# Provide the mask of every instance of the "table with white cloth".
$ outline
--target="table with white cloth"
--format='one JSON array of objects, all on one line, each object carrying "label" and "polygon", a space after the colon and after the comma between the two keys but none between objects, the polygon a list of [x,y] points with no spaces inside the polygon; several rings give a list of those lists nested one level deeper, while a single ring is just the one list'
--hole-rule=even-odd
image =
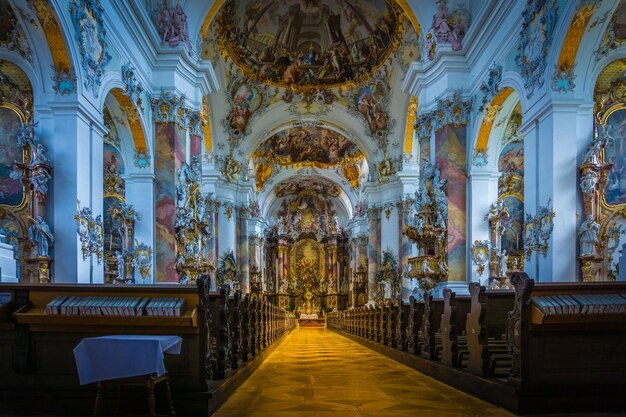
[{"label": "table with white cloth", "polygon": [[98,390],[94,412],[94,416],[97,415],[104,387],[103,382],[110,381],[118,385],[118,391],[122,386],[133,385],[145,385],[148,390],[148,403],[151,416],[156,415],[154,401],[154,385],[162,381],[166,381],[166,392],[169,402],[170,410],[169,414],[174,415],[166,369],[164,363],[164,354],[180,354],[182,342],[182,338],[178,336],[134,335],[115,335],[83,339],[74,349],[74,354],[81,385],[98,382]]}]

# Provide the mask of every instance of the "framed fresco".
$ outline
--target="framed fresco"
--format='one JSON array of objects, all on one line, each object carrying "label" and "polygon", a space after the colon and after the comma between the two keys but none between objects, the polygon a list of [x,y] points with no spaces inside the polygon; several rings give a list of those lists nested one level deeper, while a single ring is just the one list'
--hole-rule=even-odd
[{"label": "framed fresco", "polygon": [[605,146],[602,157],[602,162],[612,164],[607,175],[607,179],[602,204],[609,208],[621,209],[626,207],[626,105],[620,103],[611,107],[604,113],[599,121],[604,127],[606,133],[610,138]]},{"label": "framed fresco", "polygon": [[18,139],[20,134],[20,130],[26,121],[26,116],[18,107],[8,103],[0,103],[0,208],[20,209],[26,202],[26,196],[23,184],[21,171],[15,171],[15,163],[28,163],[29,159],[28,151],[21,146],[18,146]]},{"label": "framed fresco", "polygon": [[247,78],[282,87],[287,87],[297,91],[305,91],[313,87],[333,88],[343,85],[354,85],[370,77],[399,46],[404,30],[404,22],[401,16],[401,10],[393,0],[348,1],[344,0],[321,0],[311,1],[289,0],[262,2],[250,0],[226,0],[217,17],[217,37],[221,54],[228,56],[241,70]]}]

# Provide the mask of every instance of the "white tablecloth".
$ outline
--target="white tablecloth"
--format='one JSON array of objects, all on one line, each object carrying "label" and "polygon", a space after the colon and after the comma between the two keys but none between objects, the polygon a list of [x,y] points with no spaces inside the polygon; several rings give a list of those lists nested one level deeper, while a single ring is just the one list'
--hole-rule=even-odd
[{"label": "white tablecloth", "polygon": [[175,354],[180,354],[182,338],[178,336],[123,335],[84,338],[74,349],[75,358],[81,385],[99,381],[145,375],[153,373],[159,376],[165,374],[164,353]]}]

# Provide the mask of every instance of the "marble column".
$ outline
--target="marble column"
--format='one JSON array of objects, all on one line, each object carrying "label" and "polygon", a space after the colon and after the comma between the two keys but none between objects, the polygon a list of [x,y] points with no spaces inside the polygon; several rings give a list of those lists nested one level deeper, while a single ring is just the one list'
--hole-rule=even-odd
[{"label": "marble column", "polygon": [[238,241],[238,266],[242,275],[241,290],[244,295],[250,292],[249,258],[248,224],[248,213],[247,209],[239,208],[237,211],[238,229],[237,233]]},{"label": "marble column", "polygon": [[180,278],[176,269],[176,260],[177,256],[175,222],[176,224],[176,199],[177,171],[188,158],[187,147],[187,132],[178,128],[173,122],[165,123],[155,122],[155,190],[156,206],[155,210],[156,220],[156,245],[155,249],[156,277],[156,282],[178,282]]},{"label": "marble column", "polygon": [[435,133],[435,141],[436,165],[441,171],[441,177],[447,180],[448,214],[447,224],[448,236],[448,243],[446,247],[448,263],[448,282],[467,283],[467,235],[466,224],[467,184],[466,129],[465,125],[456,127],[446,125]]},{"label": "marble column", "polygon": [[369,233],[368,246],[368,302],[373,304],[376,293],[376,276],[381,261],[380,238],[381,231],[380,226],[380,214],[381,210],[378,208],[373,208],[368,210]]}]

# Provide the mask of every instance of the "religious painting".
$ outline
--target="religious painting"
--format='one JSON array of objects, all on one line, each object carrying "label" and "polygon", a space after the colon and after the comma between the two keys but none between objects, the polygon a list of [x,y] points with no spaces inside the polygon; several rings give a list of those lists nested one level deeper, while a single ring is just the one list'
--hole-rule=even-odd
[{"label": "religious painting", "polygon": [[354,97],[354,102],[353,104],[358,111],[366,120],[371,134],[375,136],[382,137],[389,128],[389,116],[385,110],[388,99],[388,88],[382,80],[376,80],[359,90]]},{"label": "religious painting", "polygon": [[353,1],[343,0],[289,0],[266,2],[251,0],[226,0],[217,17],[217,36],[222,50],[239,66],[243,73],[250,78],[280,86],[306,90],[314,86],[331,87],[367,78],[383,63],[399,44],[403,31],[403,24],[398,7],[390,0]]},{"label": "religious painting", "polygon": [[122,176],[125,170],[122,156],[117,148],[105,143],[103,152],[104,188],[104,195],[103,208],[104,218],[103,224],[105,239],[105,250],[108,254],[112,254],[123,249],[123,241],[124,237],[121,232],[121,226],[115,224],[113,213],[124,201],[124,183]]},{"label": "religious painting", "polygon": [[243,78],[237,77],[231,83],[229,91],[231,99],[231,109],[228,116],[228,127],[237,135],[245,132],[252,116],[264,103],[264,98],[262,92],[256,87]]},{"label": "religious painting", "polygon": [[524,148],[522,143],[511,143],[504,147],[500,155],[498,162],[498,168],[500,172],[513,173],[522,177],[524,173]]},{"label": "religious painting", "polygon": [[621,42],[626,41],[626,2],[621,1],[619,5],[614,13],[611,23],[613,31],[617,40]]},{"label": "religious painting", "polygon": [[626,204],[626,108],[620,108],[609,113],[605,120],[606,132],[611,139],[607,144],[604,150],[604,161],[613,164],[608,173],[608,178],[605,193],[605,199],[607,204],[611,206]]},{"label": "religious painting", "polygon": [[275,189],[275,193],[277,197],[283,197],[289,195],[296,195],[305,191],[319,195],[337,197],[340,195],[341,189],[335,184],[329,181],[324,180],[320,178],[308,177],[307,176],[283,182],[277,185]]},{"label": "religious painting", "polygon": [[325,168],[342,164],[360,161],[364,158],[358,146],[341,134],[328,128],[312,126],[289,128],[274,134],[262,143],[254,153],[254,158],[272,164],[297,167],[306,166],[314,166],[320,168]]},{"label": "religious painting", "polygon": [[327,289],[327,283],[324,271],[324,249],[321,244],[312,239],[304,239],[297,242],[293,247],[290,254],[290,268],[291,278],[289,283],[287,284],[298,297],[298,305],[296,308],[300,313],[311,314],[319,313],[321,305],[321,299],[320,294],[325,293]]},{"label": "religious painting", "polygon": [[24,195],[23,186],[21,180],[21,171],[14,170],[16,162],[23,162],[23,148],[17,145],[17,140],[22,122],[19,114],[15,111],[7,107],[0,107],[0,205],[15,206],[19,206],[22,202]]},{"label": "religious painting", "polygon": [[506,250],[507,255],[522,255],[524,248],[523,238],[524,233],[523,229],[524,221],[524,203],[516,196],[506,195],[508,196],[501,196],[500,198],[509,214],[509,217],[504,219],[503,224],[505,229],[501,239],[501,248]]}]

